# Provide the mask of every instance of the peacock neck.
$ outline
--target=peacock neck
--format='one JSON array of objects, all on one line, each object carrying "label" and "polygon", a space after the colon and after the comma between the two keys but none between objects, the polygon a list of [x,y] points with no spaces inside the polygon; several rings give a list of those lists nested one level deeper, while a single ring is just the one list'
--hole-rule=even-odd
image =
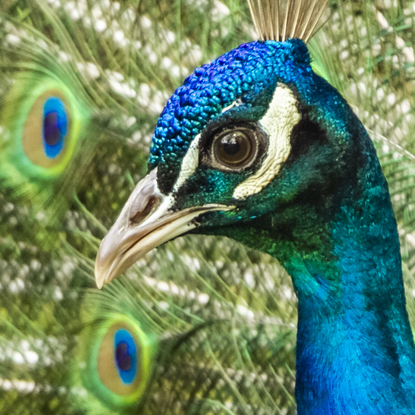
[{"label": "peacock neck", "polygon": [[406,309],[397,226],[393,212],[386,182],[376,160],[360,172],[361,177],[365,177],[364,186],[345,188],[326,226],[319,225],[313,231],[322,242],[320,249],[310,249],[310,245],[302,240],[310,236],[298,230],[298,238],[284,244],[291,247],[289,254],[277,255],[291,276],[298,296],[298,323],[296,396],[299,415],[397,414],[401,415],[412,413],[415,406],[415,347]]},{"label": "peacock neck", "polygon": [[406,309],[398,233],[387,185],[373,149],[369,145],[367,161],[352,180],[347,179],[322,200],[300,195],[301,200],[291,200],[284,206],[278,206],[275,213],[257,220],[254,227],[229,228],[226,234],[252,247],[275,256],[291,275],[298,298],[298,324],[296,397],[299,415],[376,415],[383,414],[410,415],[415,409],[415,347]]},{"label": "peacock neck", "polygon": [[296,396],[299,415],[397,414],[404,415],[412,413],[415,406],[415,347],[406,309],[398,232],[387,185],[376,158],[372,156],[359,173],[357,182],[362,186],[344,187],[342,196],[326,228],[329,237],[322,231],[321,238],[330,240],[330,256],[325,249],[312,252],[301,242],[294,244],[291,257],[283,263],[293,279],[299,302],[298,310],[297,365]]},{"label": "peacock neck", "polygon": [[376,221],[369,212],[358,212],[352,206],[342,209],[331,227],[334,259],[328,260],[317,253],[313,255],[298,255],[285,265],[292,278],[299,298],[298,313],[297,362],[296,396],[299,415],[331,414],[335,415],[362,414],[410,414],[415,406],[415,358],[413,338],[406,309],[396,224],[389,200],[377,200]]}]

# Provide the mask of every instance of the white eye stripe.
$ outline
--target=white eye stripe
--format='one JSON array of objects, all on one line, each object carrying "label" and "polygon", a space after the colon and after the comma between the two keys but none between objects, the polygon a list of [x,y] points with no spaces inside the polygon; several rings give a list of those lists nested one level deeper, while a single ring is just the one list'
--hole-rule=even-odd
[{"label": "white eye stripe", "polygon": [[202,134],[198,134],[195,138],[190,145],[184,158],[181,165],[181,170],[178,178],[174,186],[173,191],[176,192],[188,179],[196,170],[198,166],[199,160],[199,141]]},{"label": "white eye stripe", "polygon": [[258,193],[276,177],[282,165],[287,159],[291,150],[291,145],[290,141],[292,131],[296,124],[302,119],[297,107],[297,100],[291,90],[283,84],[278,84],[275,91],[267,112],[259,122],[262,127],[268,135],[269,139],[268,149],[261,166],[258,171],[236,187],[233,194],[233,198],[243,200],[250,196]]},{"label": "white eye stripe", "polygon": [[[199,154],[199,141],[202,134],[198,134],[195,138],[190,145],[184,158],[183,159],[179,176],[174,186],[173,191],[176,192],[187,180],[196,170],[198,166]],[[230,105],[224,108],[221,113],[223,113],[235,107],[242,105],[242,102],[240,98],[238,98]]]},{"label": "white eye stripe", "polygon": [[238,107],[242,105],[242,100],[239,98],[237,98],[233,103],[226,107],[222,109],[221,114],[222,112],[222,114],[235,107]]}]

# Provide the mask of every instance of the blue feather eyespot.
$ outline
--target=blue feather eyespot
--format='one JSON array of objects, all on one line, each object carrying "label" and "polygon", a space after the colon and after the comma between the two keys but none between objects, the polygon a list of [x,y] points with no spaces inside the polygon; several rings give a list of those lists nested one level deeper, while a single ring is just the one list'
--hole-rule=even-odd
[{"label": "blue feather eyespot", "polygon": [[72,121],[73,107],[67,96],[57,89],[49,90],[38,96],[30,108],[23,126],[21,141],[24,153],[33,165],[33,168],[40,168],[50,173],[62,171],[70,160],[76,140],[72,126]]},{"label": "blue feather eyespot", "polygon": [[139,358],[138,354],[139,352],[132,336],[127,330],[121,329],[116,332],[114,338],[114,355],[115,361],[121,380],[126,384],[130,385],[134,380],[137,374],[137,369]]},{"label": "blue feather eyespot", "polygon": [[[95,143],[94,137],[99,137],[91,129],[99,128],[97,124],[92,123],[91,116],[93,105],[77,82],[73,83],[71,79],[63,76],[42,75],[40,71],[27,72],[23,71],[16,76],[15,82],[0,106],[0,123],[4,131],[0,136],[0,179],[3,185],[11,190],[17,198],[27,198],[31,203],[56,212],[63,208],[66,197],[73,194],[70,190],[76,186],[83,177],[83,172],[91,159]],[[56,197],[57,188],[60,196]],[[49,218],[58,217],[51,214]],[[56,186],[59,180],[61,185]]]},{"label": "blue feather eyespot", "polygon": [[63,101],[56,97],[51,97],[45,101],[43,109],[43,143],[46,156],[51,159],[56,158],[62,151],[67,133],[68,129],[68,119]]},{"label": "blue feather eyespot", "polygon": [[[84,160],[84,154],[89,154],[88,143],[85,139],[86,131],[90,124],[90,112],[82,97],[76,98],[73,94],[73,90],[62,82],[44,77],[38,77],[22,74],[22,80],[16,81],[16,85],[10,92],[0,114],[0,122],[7,132],[7,140],[0,139],[0,177],[5,177],[5,184],[17,188],[27,187],[26,194],[39,190],[39,194],[43,193],[46,197],[50,195],[48,185],[53,183],[53,179],[59,179],[68,167],[76,171],[75,156],[80,156]],[[41,180],[46,186],[41,189],[36,187]],[[82,153],[78,152],[83,141]]]},{"label": "blue feather eyespot", "polygon": [[85,364],[85,369],[82,374],[82,380],[86,389],[107,406],[117,409],[138,404],[150,378],[152,365],[157,345],[155,336],[144,331],[134,319],[125,316],[115,315],[103,321],[97,322],[96,327],[90,327],[83,335],[83,360]]}]

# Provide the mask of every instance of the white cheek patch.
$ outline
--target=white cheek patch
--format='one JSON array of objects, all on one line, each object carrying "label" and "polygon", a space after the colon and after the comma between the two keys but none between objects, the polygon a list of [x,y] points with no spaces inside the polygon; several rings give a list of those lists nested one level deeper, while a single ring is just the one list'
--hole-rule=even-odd
[{"label": "white cheek patch", "polygon": [[290,140],[292,131],[294,127],[300,121],[301,116],[297,108],[297,101],[292,91],[286,86],[282,84],[278,84],[275,91],[267,113],[259,122],[262,127],[269,137],[269,143],[266,155],[258,171],[236,187],[233,194],[234,199],[243,200],[250,196],[258,193],[274,179],[280,170],[281,166],[287,159],[291,150],[291,145]]},{"label": "white cheek patch", "polygon": [[173,191],[176,192],[187,180],[196,170],[198,166],[199,160],[199,141],[201,136],[199,133],[195,138],[190,145],[184,158],[183,159],[179,176],[174,186]]}]

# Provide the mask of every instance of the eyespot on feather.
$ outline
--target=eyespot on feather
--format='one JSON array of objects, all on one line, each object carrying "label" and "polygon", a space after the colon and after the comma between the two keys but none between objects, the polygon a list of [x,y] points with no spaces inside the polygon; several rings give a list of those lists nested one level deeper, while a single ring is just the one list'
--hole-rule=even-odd
[{"label": "eyespot on feather", "polygon": [[43,108],[43,126],[42,131],[44,148],[47,157],[53,159],[57,157],[61,153],[64,146],[68,130],[68,125],[70,120],[67,116],[64,103],[58,97],[50,97],[45,102]]},{"label": "eyespot on feather", "polygon": [[[66,86],[57,84],[52,81],[46,90],[34,92],[31,97],[31,101],[23,107],[21,116],[24,120],[21,132],[21,148],[25,156],[35,167],[36,176],[49,177],[59,175],[65,168],[73,156],[77,142],[84,123],[89,118],[89,114],[75,98]],[[19,128],[17,128],[16,146],[15,150],[19,153]]]},{"label": "eyespot on feather", "polygon": [[96,115],[97,109],[79,84],[70,77],[47,71],[39,67],[39,71],[23,72],[17,75],[11,88],[4,97],[0,97],[0,181],[2,186],[10,191],[11,197],[19,201],[27,199],[32,206],[50,211],[47,215],[49,223],[58,219],[66,204],[73,195],[72,191],[84,178],[84,173],[92,158],[95,146],[101,131],[96,121],[92,121],[92,114]]},{"label": "eyespot on feather", "polygon": [[17,79],[14,86],[4,102],[0,122],[7,130],[7,140],[4,133],[1,142],[1,161],[0,174],[5,180],[5,184],[14,187],[35,182],[58,179],[67,166],[73,159],[80,144],[81,134],[85,131],[90,119],[90,114],[88,109],[81,99],[76,99],[68,86],[52,78],[23,74],[21,79]]},{"label": "eyespot on feather", "polygon": [[58,172],[61,164],[65,164],[71,156],[65,157],[67,152],[73,149],[69,140],[77,138],[72,136],[72,109],[65,95],[60,90],[48,90],[38,97],[30,109],[22,130],[22,145],[25,156],[35,165],[47,169],[56,169]]},{"label": "eyespot on feather", "polygon": [[144,393],[151,375],[152,361],[155,352],[156,344],[154,336],[146,333],[134,319],[121,315],[115,315],[104,321],[99,321],[83,333],[82,337],[84,341],[82,353],[82,359],[85,368],[82,374],[82,381],[85,388],[106,405],[115,409],[136,405]]}]

